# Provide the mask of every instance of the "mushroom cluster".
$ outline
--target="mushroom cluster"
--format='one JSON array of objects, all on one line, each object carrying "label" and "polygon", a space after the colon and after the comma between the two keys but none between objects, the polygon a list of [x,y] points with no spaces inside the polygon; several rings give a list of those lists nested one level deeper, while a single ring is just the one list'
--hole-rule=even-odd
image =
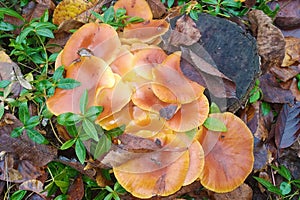
[{"label": "mushroom cluster", "polygon": [[228,132],[219,132],[211,131],[202,126],[209,114],[209,103],[204,93],[204,87],[186,78],[180,68],[181,52],[175,52],[168,55],[165,51],[156,45],[160,40],[160,36],[168,30],[169,24],[164,20],[153,20],[151,10],[145,0],[137,1],[119,1],[115,4],[115,8],[126,8],[128,16],[140,16],[146,20],[141,23],[128,25],[122,32],[118,33],[111,26],[92,22],[84,25],[73,34],[58,57],[56,63],[57,67],[63,65],[66,71],[66,77],[82,82],[80,86],[71,90],[56,89],[55,94],[47,100],[48,109],[56,115],[67,112],[80,113],[80,104],[79,100],[84,91],[88,90],[88,106],[103,106],[104,110],[96,120],[104,129],[109,130],[125,124],[126,126],[124,133],[153,140],[160,146],[159,150],[150,151],[117,166],[112,166],[115,176],[120,184],[133,195],[140,198],[149,198],[156,195],[165,196],[175,193],[183,186],[200,179],[202,185],[215,192],[228,192],[238,187],[246,178],[252,170],[253,162],[253,137],[246,125],[237,117],[229,112],[209,115],[222,121],[227,126]]}]

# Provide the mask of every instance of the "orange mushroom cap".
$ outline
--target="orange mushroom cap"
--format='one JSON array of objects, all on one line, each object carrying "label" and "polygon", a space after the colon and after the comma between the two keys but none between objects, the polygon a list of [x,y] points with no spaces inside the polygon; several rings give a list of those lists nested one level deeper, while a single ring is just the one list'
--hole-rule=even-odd
[{"label": "orange mushroom cap", "polygon": [[125,45],[123,45],[120,50],[120,51],[113,62],[110,65],[111,69],[112,67],[113,72],[118,74],[121,76],[125,75],[131,71],[131,69],[132,71],[134,66],[133,63],[134,57],[132,53],[129,51]]},{"label": "orange mushroom cap", "polygon": [[115,74],[114,75],[115,79],[115,83],[113,87],[107,88],[103,88],[99,90],[98,91],[96,97],[96,104],[100,106],[103,106],[103,112],[98,116],[98,120],[104,119],[104,118],[109,116],[119,111],[128,104],[131,98],[132,90],[128,85],[124,83],[119,75]]},{"label": "orange mushroom cap", "polygon": [[166,120],[166,126],[171,129],[175,131],[182,132],[190,130],[198,127],[202,125],[206,119],[208,115],[209,111],[209,103],[205,95],[203,93],[200,98],[190,103],[186,104],[182,104],[181,107],[170,120]]},{"label": "orange mushroom cap", "polygon": [[83,48],[88,49],[93,55],[101,58],[109,64],[113,61],[116,55],[119,51],[121,44],[117,33],[114,28],[107,24],[88,23],[79,28],[69,39],[65,46],[61,56],[61,62],[68,70],[68,66],[77,59],[79,58],[78,51]]},{"label": "orange mushroom cap", "polygon": [[112,87],[115,83],[115,79],[113,73],[106,63],[101,59],[94,56],[89,57],[81,57],[79,61],[72,64],[69,68],[66,73],[66,78],[71,78],[77,80],[82,84],[80,86],[70,90],[56,89],[54,95],[48,99],[46,103],[48,108],[53,114],[58,115],[67,112],[80,113],[80,102],[79,100],[83,93],[87,88],[88,92],[88,106],[96,105],[95,103],[97,91],[102,88],[108,87]]},{"label": "orange mushroom cap", "polygon": [[167,135],[163,134],[159,137],[167,136],[161,139],[163,146],[162,150],[142,154],[142,156],[127,162],[119,166],[113,168],[115,176],[119,183],[128,191],[133,195],[139,198],[149,198],[157,195],[162,196],[166,196],[174,193],[180,189],[184,182],[189,169],[189,164],[190,160],[188,147],[184,138],[185,137],[184,133],[179,134],[169,134]]},{"label": "orange mushroom cap", "polygon": [[152,20],[134,24],[130,24],[125,27],[122,33],[119,34],[121,42],[127,44],[131,44],[139,42],[143,43],[152,44],[157,43],[157,39],[168,31],[169,27],[169,23],[163,19],[159,19],[161,20]]},{"label": "orange mushroom cap", "polygon": [[253,150],[253,137],[251,132],[244,122],[233,114],[228,112],[220,113],[210,114],[210,117],[216,118],[222,121],[227,126],[227,132],[219,132],[211,131],[203,127],[200,131],[199,140],[202,145],[205,155],[205,165],[200,177],[201,184],[208,189],[220,193],[229,192],[241,185],[250,173],[251,173],[254,161]]},{"label": "orange mushroom cap", "polygon": [[182,74],[172,68],[161,65],[156,67],[152,69],[153,77],[153,82],[152,87],[153,91],[157,97],[161,100],[165,102],[172,103],[178,103],[182,104],[189,103],[199,98],[203,93],[204,89],[205,88],[197,84],[193,84]]},{"label": "orange mushroom cap", "polygon": [[200,175],[204,167],[204,152],[200,143],[196,140],[195,139],[189,148],[189,159],[190,157],[189,168],[183,185],[184,186],[188,185],[194,182]]},{"label": "orange mushroom cap", "polygon": [[151,20],[153,17],[153,15],[150,7],[146,0],[119,0],[115,3],[114,7],[115,11],[120,8],[122,8],[126,9],[126,15],[133,17],[139,17],[144,19],[145,20]]}]

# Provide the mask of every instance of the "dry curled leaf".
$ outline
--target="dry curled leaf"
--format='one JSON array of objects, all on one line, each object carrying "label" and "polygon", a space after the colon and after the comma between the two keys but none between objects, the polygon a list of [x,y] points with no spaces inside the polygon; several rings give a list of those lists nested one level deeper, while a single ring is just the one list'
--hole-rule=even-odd
[{"label": "dry curled leaf", "polygon": [[263,11],[259,10],[251,10],[248,15],[251,25],[251,29],[254,35],[256,35],[257,39],[258,52],[262,59],[262,63],[261,67],[263,72],[267,71],[270,67],[275,66],[281,66],[285,53],[285,41],[282,32],[275,26],[274,26],[272,21]]},{"label": "dry curled leaf", "polygon": [[272,67],[270,68],[270,72],[271,72],[278,78],[282,81],[285,82],[291,79],[296,76],[296,75],[300,73],[300,65],[294,65],[296,66],[282,67],[277,67],[279,66]]},{"label": "dry curled leaf", "polygon": [[172,31],[170,38],[170,43],[175,46],[184,45],[190,46],[191,45],[199,41],[199,40],[201,36],[200,32],[197,27],[194,21],[187,15],[184,15],[177,20],[175,30]]},{"label": "dry curled leaf", "polygon": [[76,178],[70,186],[67,195],[68,193],[68,199],[77,200],[81,200],[84,196],[84,190],[85,192],[84,187],[83,180],[81,175],[77,176]]},{"label": "dry curled leaf", "polygon": [[285,56],[283,61],[282,66],[288,66],[292,65],[296,62],[300,62],[300,38],[292,37],[285,37],[286,44],[285,47]]}]

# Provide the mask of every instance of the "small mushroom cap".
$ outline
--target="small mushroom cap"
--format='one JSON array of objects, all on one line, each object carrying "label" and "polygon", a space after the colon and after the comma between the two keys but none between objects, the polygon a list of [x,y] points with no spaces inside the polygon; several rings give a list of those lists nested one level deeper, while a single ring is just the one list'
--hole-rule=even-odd
[{"label": "small mushroom cap", "polygon": [[171,129],[175,131],[181,132],[188,131],[192,129],[196,128],[202,125],[206,119],[208,115],[209,111],[209,103],[205,95],[203,93],[198,99],[190,103],[186,104],[182,104],[181,107],[170,120],[166,120],[166,126]]},{"label": "small mushroom cap", "polygon": [[189,159],[190,157],[189,169],[186,176],[183,186],[189,185],[190,184],[194,182],[200,175],[204,167],[204,152],[200,143],[196,140],[195,139],[189,148]]},{"label": "small mushroom cap", "polygon": [[83,48],[89,50],[93,55],[101,58],[109,64],[115,59],[115,57],[119,51],[121,44],[120,39],[119,41],[118,35],[114,28],[106,24],[88,23],[79,28],[70,38],[66,44],[62,53],[61,58],[61,63],[67,68],[73,62],[81,56],[78,55],[78,51]]},{"label": "small mushroom cap", "polygon": [[77,80],[82,84],[80,86],[70,90],[56,89],[54,95],[47,100],[47,106],[50,112],[57,115],[67,112],[80,113],[80,102],[79,100],[83,93],[87,88],[88,92],[88,106],[96,105],[95,102],[96,94],[99,89],[107,87],[111,87],[115,84],[115,79],[113,73],[106,63],[101,59],[94,56],[89,57],[81,57],[79,61],[72,64],[69,68],[66,73],[66,78],[71,78]]},{"label": "small mushroom cap", "polygon": [[122,8],[126,9],[126,15],[133,17],[139,17],[144,19],[145,20],[151,20],[153,17],[151,9],[147,1],[143,0],[119,0],[115,3],[114,7],[115,11],[120,8]]},{"label": "small mushroom cap", "polygon": [[158,20],[152,20],[134,24],[130,24],[125,27],[123,32],[119,34],[121,42],[125,44],[131,44],[139,42],[143,43],[152,44],[157,43],[157,39],[168,31],[169,27],[169,23],[164,20],[165,19],[162,19]]},{"label": "small mushroom cap", "polygon": [[98,116],[98,120],[99,120],[103,119],[119,111],[128,104],[131,98],[132,90],[128,85],[124,83],[119,75],[115,74],[114,75],[115,79],[115,83],[113,87],[107,88],[103,88],[99,90],[98,90],[96,98],[96,104],[100,106],[103,106],[104,109],[102,113]]},{"label": "small mushroom cap", "polygon": [[204,127],[201,128],[199,136],[199,140],[202,145],[205,155],[205,165],[200,177],[201,184],[208,189],[220,193],[230,192],[243,183],[252,170],[254,161],[253,150],[253,136],[251,132],[244,122],[233,114],[228,112],[220,113],[210,114],[210,117],[216,118],[222,121],[227,126],[227,132],[217,132],[209,130]]},{"label": "small mushroom cap", "polygon": [[134,58],[133,54],[129,51],[127,47],[123,45],[120,50],[120,51],[113,62],[110,65],[111,69],[112,67],[113,72],[118,74],[121,76],[123,76],[130,72],[132,69],[133,71],[133,62]]}]

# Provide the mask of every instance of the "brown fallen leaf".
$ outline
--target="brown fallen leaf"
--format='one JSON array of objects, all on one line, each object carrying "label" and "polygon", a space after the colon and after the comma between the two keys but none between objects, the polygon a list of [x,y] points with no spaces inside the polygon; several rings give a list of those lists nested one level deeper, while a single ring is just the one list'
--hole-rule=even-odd
[{"label": "brown fallen leaf", "polygon": [[182,47],[182,56],[181,63],[180,67],[184,75],[190,79],[207,88],[214,96],[222,98],[236,98],[236,86],[234,82],[223,74],[218,69],[214,67],[205,60],[195,53],[189,49]]},{"label": "brown fallen leaf", "polygon": [[151,9],[153,16],[154,19],[158,19],[159,18],[166,14],[166,10],[167,10],[165,6],[161,1],[162,0],[147,0],[148,3]]},{"label": "brown fallen leaf", "polygon": [[[0,51],[0,81],[4,80],[8,80],[13,81],[15,78],[14,73],[14,69],[19,68],[9,57],[4,51]],[[18,97],[21,91],[22,87],[19,82],[15,81],[14,82],[11,87],[11,97]]]},{"label": "brown fallen leaf", "polygon": [[253,150],[255,161],[254,159],[254,163],[253,170],[258,171],[263,169],[267,166],[268,162],[268,150],[265,143],[264,143],[260,140],[256,138],[254,140],[254,152]]},{"label": "brown fallen leaf", "polygon": [[275,66],[270,68],[270,72],[272,73],[278,78],[282,81],[285,82],[291,79],[296,76],[296,75],[300,73],[300,65],[296,66],[297,65],[293,66],[285,67],[281,67]]},{"label": "brown fallen leaf", "polygon": [[0,176],[0,180],[6,181],[8,182],[21,183],[25,181],[35,179],[41,175],[43,174],[43,169],[39,167],[33,165],[31,161],[25,160],[20,159],[16,154],[8,152],[2,151],[1,151],[4,155],[2,156],[2,160],[0,162],[0,172],[1,172]]},{"label": "brown fallen leaf", "polygon": [[283,61],[282,66],[289,66],[295,64],[295,62],[300,62],[300,38],[294,37],[285,37],[286,44],[285,47],[286,51],[285,52],[285,56]]},{"label": "brown fallen leaf", "polygon": [[297,0],[288,1],[290,0],[280,0],[275,2],[270,2],[272,6],[278,3],[280,7],[280,9],[276,16],[275,21],[276,25],[282,29],[294,29],[292,28],[300,27],[300,11],[299,13],[300,2]]},{"label": "brown fallen leaf", "polygon": [[44,191],[44,187],[43,189],[44,183],[40,182],[42,181],[36,180],[30,180],[26,181],[21,184],[20,183],[19,190],[25,190],[34,192],[41,196],[43,196],[45,199],[47,195],[47,191]]},{"label": "brown fallen leaf", "polygon": [[39,18],[44,14],[46,10],[48,10],[50,15],[51,15],[54,9],[55,9],[55,5],[53,1],[51,0],[38,0],[36,1],[31,1],[21,10],[23,11],[22,16],[28,21],[30,21],[35,18]]},{"label": "brown fallen leaf", "polygon": [[251,188],[251,187],[244,183],[236,189],[231,192],[225,193],[217,193],[211,192],[210,195],[211,199],[214,200],[241,200],[239,199],[248,200],[252,200],[253,192]]},{"label": "brown fallen leaf", "polygon": [[260,80],[260,87],[263,93],[263,100],[267,102],[274,103],[293,103],[295,98],[290,90],[282,89],[277,81],[275,76],[269,73],[265,73],[267,74],[262,75],[259,80]]},{"label": "brown fallen leaf", "polygon": [[259,54],[262,58],[262,62],[261,67],[263,72],[267,72],[270,67],[277,66],[281,66],[285,53],[285,41],[282,32],[275,26],[274,26],[272,21],[263,11],[259,10],[251,10],[248,14],[249,20],[251,24],[251,29],[253,33],[257,38],[257,45]]},{"label": "brown fallen leaf", "polygon": [[10,134],[14,128],[22,126],[21,122],[14,116],[10,114],[5,114],[5,115],[0,122],[0,152],[3,151],[15,154],[18,159],[26,161],[37,167],[41,167],[44,166],[55,158],[57,154],[57,150],[55,147],[48,145],[43,145],[35,143],[31,140],[24,134],[17,138],[10,137]]},{"label": "brown fallen leaf", "polygon": [[299,138],[300,132],[300,102],[297,102],[292,106],[287,105],[289,104],[285,104],[282,109],[278,116],[277,121],[273,130],[275,135],[275,142],[278,148],[286,148],[290,146]]},{"label": "brown fallen leaf", "polygon": [[84,190],[85,192],[84,187],[83,180],[81,175],[79,175],[70,186],[67,193],[68,195],[68,200],[81,200],[84,196]]},{"label": "brown fallen leaf", "polygon": [[170,40],[170,44],[175,46],[184,45],[188,46],[192,45],[197,42],[198,42],[201,36],[200,32],[197,27],[195,22],[187,15],[184,15],[178,19],[176,23],[175,29],[171,32]]}]

